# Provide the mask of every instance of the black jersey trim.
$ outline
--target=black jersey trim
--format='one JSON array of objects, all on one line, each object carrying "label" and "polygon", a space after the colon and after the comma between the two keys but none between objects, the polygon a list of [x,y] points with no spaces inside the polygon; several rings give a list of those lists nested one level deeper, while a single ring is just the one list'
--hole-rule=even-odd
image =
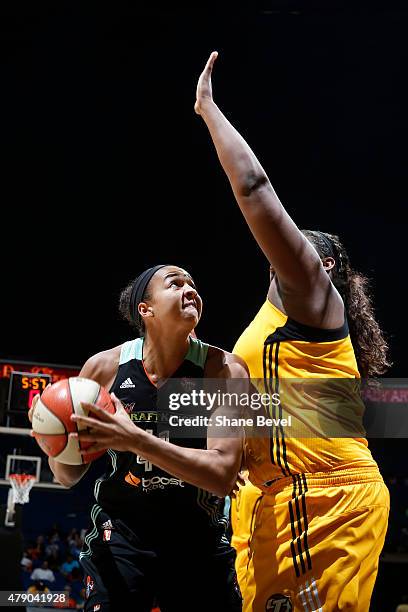
[{"label": "black jersey trim", "polygon": [[[267,393],[271,395],[273,394],[272,383],[272,356],[273,344],[269,345],[268,364],[269,380]],[[274,426],[272,425],[271,429],[270,442],[270,455],[272,463],[275,465],[275,458],[274,435],[274,429],[273,431]],[[275,407],[273,404],[272,409],[273,413],[272,415],[275,419]],[[267,377],[266,365],[265,364],[264,376]],[[266,351],[268,345],[264,345],[264,350]]]},{"label": "black jersey trim", "polygon": [[[272,379],[273,393],[279,393],[278,369],[279,349],[280,343],[279,341],[275,343],[274,364],[274,379]],[[276,453],[277,462],[284,476],[288,476],[285,469],[282,464],[280,436],[281,430],[278,425],[275,429]],[[275,410],[275,406],[273,406],[273,417],[276,418]]]},{"label": "black jersey trim", "polygon": [[[263,368],[264,384],[268,394],[279,393],[279,356],[280,340],[269,344],[269,350],[267,350],[268,345],[265,341],[263,355]],[[287,453],[286,444],[283,426],[281,425],[275,427],[272,425],[270,431],[270,455],[271,463],[275,465],[277,463],[284,476],[292,475],[287,458]],[[276,407],[272,404],[272,414],[274,419],[276,419]],[[280,420],[282,417],[282,406],[279,405],[278,413]]]},{"label": "black jersey trim", "polygon": [[[284,429],[281,423],[283,416],[283,411],[282,404],[280,401],[279,406],[279,429],[281,434],[282,448],[282,453],[285,469],[281,468],[285,475],[291,475],[291,471],[288,463],[285,436]],[[280,342],[277,342],[276,346],[275,359],[275,393],[279,394],[280,389],[279,386],[279,354]]]},{"label": "black jersey trim", "polygon": [[341,340],[347,337],[349,333],[347,318],[345,317],[344,323],[341,327],[334,329],[321,329],[302,324],[290,318],[288,318],[284,325],[276,329],[273,333],[269,335],[265,341],[265,344],[270,344],[279,341],[301,341],[318,343],[331,342]]}]

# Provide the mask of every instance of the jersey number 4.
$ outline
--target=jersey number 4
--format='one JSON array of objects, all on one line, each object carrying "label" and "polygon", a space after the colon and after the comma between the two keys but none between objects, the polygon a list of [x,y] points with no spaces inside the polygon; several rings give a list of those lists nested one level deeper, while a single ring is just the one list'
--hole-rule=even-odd
[{"label": "jersey number 4", "polygon": [[[152,463],[148,460],[144,459],[141,455],[137,455],[137,463],[140,464],[144,464],[145,472],[149,472],[152,471]],[[169,440],[169,432],[168,430],[160,433],[158,437],[168,442]],[[153,436],[153,430],[146,430],[146,432],[152,434]]]}]

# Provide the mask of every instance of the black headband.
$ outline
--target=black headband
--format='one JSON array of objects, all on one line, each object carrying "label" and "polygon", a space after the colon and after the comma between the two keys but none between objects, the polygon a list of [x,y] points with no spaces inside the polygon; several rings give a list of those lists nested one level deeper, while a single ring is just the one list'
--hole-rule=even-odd
[{"label": "black headband", "polygon": [[164,264],[160,265],[157,265],[146,270],[136,278],[133,284],[132,290],[130,298],[129,309],[131,318],[136,321],[139,326],[141,325],[141,317],[138,311],[138,306],[143,300],[144,294],[147,286],[151,279],[158,270],[164,267],[169,264]]},{"label": "black headband", "polygon": [[320,231],[316,230],[316,232],[322,240],[326,246],[329,251],[329,256],[336,258],[336,253],[335,246],[331,239],[329,239],[327,235],[324,233]]}]

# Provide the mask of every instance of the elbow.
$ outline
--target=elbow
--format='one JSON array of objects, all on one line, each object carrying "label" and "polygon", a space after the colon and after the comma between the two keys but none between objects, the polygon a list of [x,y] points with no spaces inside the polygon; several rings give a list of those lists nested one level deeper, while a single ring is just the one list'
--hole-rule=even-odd
[{"label": "elbow", "polygon": [[229,495],[232,491],[236,482],[237,478],[237,474],[231,475],[226,475],[225,478],[219,479],[216,484],[216,487],[214,487],[213,493],[219,497],[225,497]]},{"label": "elbow", "polygon": [[49,466],[54,476],[55,482],[59,483],[64,487],[69,489],[76,485],[81,479],[84,475],[89,467],[89,464],[77,465],[73,465],[61,464],[51,457],[49,457]]},{"label": "elbow", "polygon": [[79,480],[80,479],[73,479],[65,478],[57,477],[59,478],[55,478],[55,482],[56,482],[64,487],[68,489],[72,488]]},{"label": "elbow", "polygon": [[229,495],[232,489],[229,489],[225,487],[217,487],[216,490],[211,491],[211,493],[220,498],[223,498]]},{"label": "elbow", "polygon": [[264,172],[252,172],[247,173],[242,179],[239,188],[239,194],[244,197],[249,198],[259,190],[269,184],[269,180]]},{"label": "elbow", "polygon": [[69,489],[76,485],[81,479],[83,474],[78,475],[76,474],[57,473],[57,475],[54,471],[54,481],[66,488]]}]

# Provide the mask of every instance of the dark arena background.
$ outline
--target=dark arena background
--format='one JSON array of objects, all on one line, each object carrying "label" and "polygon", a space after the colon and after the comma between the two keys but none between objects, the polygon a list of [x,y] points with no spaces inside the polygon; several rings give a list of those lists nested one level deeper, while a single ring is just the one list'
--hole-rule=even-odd
[{"label": "dark arena background", "polygon": [[[116,2],[106,9],[85,3],[3,3],[0,9],[1,139],[1,229],[0,426],[6,428],[12,370],[58,377],[59,367],[75,373],[89,356],[131,338],[133,331],[118,317],[118,293],[137,274],[155,263],[175,263],[190,271],[204,300],[204,313],[196,333],[201,339],[229,350],[264,300],[268,281],[268,265],[241,216],[202,119],[194,113],[196,81],[212,49],[220,52],[213,77],[214,100],[254,149],[284,205],[299,226],[341,235],[354,267],[370,276],[377,317],[389,340],[393,365],[387,376],[402,379],[407,376],[406,274],[407,244],[407,50],[408,9],[406,3],[382,2],[296,2],[282,0],[273,2],[159,8],[148,2]],[[79,485],[68,491],[53,483],[44,456],[28,436],[1,432],[0,515],[0,590],[27,590],[31,572],[45,550],[63,591],[67,581],[59,569],[69,553],[76,557],[88,522],[93,480],[103,467],[101,459]],[[391,493],[390,524],[371,607],[374,612],[394,612],[408,594],[408,468],[406,439],[370,439],[369,443]],[[5,479],[6,456],[15,453],[42,457],[41,486],[33,487],[28,505],[16,506],[13,527],[3,525],[9,484]],[[14,376],[15,409],[30,399]],[[81,603],[80,575],[70,581],[72,598]],[[22,553],[30,562],[21,570]],[[21,419],[16,427],[28,427]]]}]

